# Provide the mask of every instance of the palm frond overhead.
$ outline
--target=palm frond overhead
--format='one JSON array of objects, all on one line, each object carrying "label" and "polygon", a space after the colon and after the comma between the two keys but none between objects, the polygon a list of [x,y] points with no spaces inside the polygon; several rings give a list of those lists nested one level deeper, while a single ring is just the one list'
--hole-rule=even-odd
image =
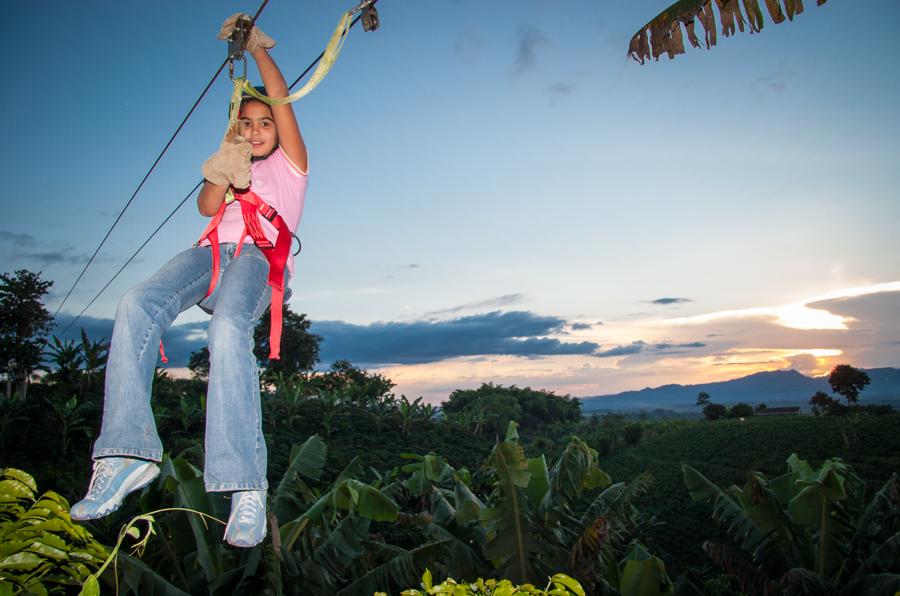
[{"label": "palm frond overhead", "polygon": [[[676,55],[685,53],[684,34],[693,47],[699,48],[701,43],[694,26],[698,22],[703,26],[704,42],[707,49],[717,44],[717,33],[716,16],[712,6],[717,7],[723,35],[727,37],[738,31],[743,32],[748,28],[751,34],[761,31],[764,25],[763,13],[758,0],[678,0],[637,31],[631,39],[628,51],[629,56],[642,64],[651,57],[657,60],[665,53],[672,60]],[[769,14],[776,25],[803,12],[803,0],[763,0]],[[828,0],[816,0],[819,6]]]}]

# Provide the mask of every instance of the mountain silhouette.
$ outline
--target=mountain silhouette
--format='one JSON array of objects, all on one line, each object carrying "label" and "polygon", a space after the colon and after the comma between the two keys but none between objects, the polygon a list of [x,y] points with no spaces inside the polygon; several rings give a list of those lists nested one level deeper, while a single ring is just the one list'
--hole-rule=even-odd
[{"label": "mountain silhouette", "polygon": [[[696,404],[697,394],[703,391],[709,393],[711,402],[727,405],[742,402],[755,406],[761,402],[770,407],[783,406],[802,406],[806,411],[811,396],[818,391],[833,395],[827,377],[809,377],[793,369],[756,373],[751,375],[727,381],[689,385],[672,384],[621,393],[580,398],[583,413],[611,411],[646,410],[662,409],[667,410],[701,412]],[[870,375],[871,383],[860,393],[859,400],[860,405],[875,404],[887,404],[900,406],[900,369],[896,368],[863,369]]]}]

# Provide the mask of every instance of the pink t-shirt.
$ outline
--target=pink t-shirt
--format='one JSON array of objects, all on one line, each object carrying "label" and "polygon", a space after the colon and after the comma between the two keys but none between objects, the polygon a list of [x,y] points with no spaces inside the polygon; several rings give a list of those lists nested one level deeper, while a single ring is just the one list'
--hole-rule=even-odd
[{"label": "pink t-shirt", "polygon": [[[251,190],[265,202],[277,210],[291,231],[296,231],[302,214],[308,181],[307,173],[300,170],[286,155],[279,146],[265,159],[251,162]],[[239,202],[234,200],[226,208],[218,228],[219,243],[240,242],[244,229],[244,223]],[[263,231],[268,239],[274,244],[277,237],[277,230],[273,224],[260,216]],[[293,275],[294,257],[291,253],[287,262],[288,271]],[[254,243],[249,236],[244,239],[244,243]],[[201,245],[209,245],[210,241],[206,240]]]}]

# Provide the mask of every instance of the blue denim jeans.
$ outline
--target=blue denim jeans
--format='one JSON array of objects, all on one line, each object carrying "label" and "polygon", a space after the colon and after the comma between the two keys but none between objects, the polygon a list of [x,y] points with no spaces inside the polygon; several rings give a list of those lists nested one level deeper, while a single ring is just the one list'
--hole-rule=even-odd
[{"label": "blue denim jeans", "polygon": [[207,491],[266,490],[267,453],[262,430],[258,367],[253,351],[253,331],[257,320],[270,302],[271,290],[267,283],[269,264],[256,245],[245,244],[238,257],[234,257],[236,243],[222,243],[219,279],[212,295],[204,299],[212,276],[211,247],[193,247],[175,256],[149,279],[126,292],[118,305],[106,372],[104,409],[101,433],[94,446],[93,457],[128,456],[159,461],[163,450],[150,405],[151,386],[157,361],[160,338],[179,313],[197,304],[213,313],[208,330],[210,364],[206,419],[204,479]]}]

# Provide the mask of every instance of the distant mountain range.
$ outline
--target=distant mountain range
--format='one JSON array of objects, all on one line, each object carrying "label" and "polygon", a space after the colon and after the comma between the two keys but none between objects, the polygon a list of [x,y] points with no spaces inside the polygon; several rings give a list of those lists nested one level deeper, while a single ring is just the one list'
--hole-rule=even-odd
[{"label": "distant mountain range", "polygon": [[[673,384],[614,394],[580,398],[583,413],[617,411],[651,410],[659,409],[683,412],[701,412],[696,403],[697,395],[702,391],[709,393],[711,402],[728,405],[741,402],[754,406],[764,402],[768,407],[785,406],[800,406],[805,410],[809,409],[808,400],[818,390],[833,395],[826,377],[808,377],[794,370],[781,371],[763,372],[728,381],[693,385],[681,385]],[[886,404],[900,406],[900,369],[896,368],[863,369],[869,374],[871,382],[860,394],[860,404]]]}]

